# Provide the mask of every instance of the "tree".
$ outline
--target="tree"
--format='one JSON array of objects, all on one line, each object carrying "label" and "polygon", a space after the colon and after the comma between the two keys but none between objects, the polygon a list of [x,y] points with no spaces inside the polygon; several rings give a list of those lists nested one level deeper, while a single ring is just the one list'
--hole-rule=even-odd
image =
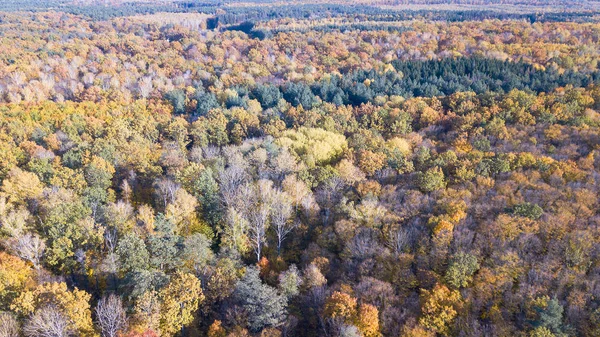
[{"label": "tree", "polygon": [[250,240],[250,244],[253,248],[255,254],[257,258],[257,262],[261,260],[262,249],[266,242],[266,232],[269,221],[268,223],[269,210],[267,205],[262,204],[256,207],[259,207],[251,212],[250,219],[248,229],[248,235]]},{"label": "tree", "polygon": [[335,291],[327,300],[325,303],[324,311],[324,315],[329,318],[336,319],[338,318],[346,322],[353,322],[356,317],[357,313],[357,300],[348,294],[339,291]]},{"label": "tree", "polygon": [[518,204],[512,207],[513,214],[520,216],[529,218],[533,220],[537,220],[542,216],[543,212],[543,210],[539,205],[530,203],[521,203],[523,204]]},{"label": "tree", "polygon": [[168,271],[173,269],[180,264],[180,247],[181,237],[175,234],[175,227],[173,223],[163,215],[159,214],[156,218],[155,223],[155,233],[149,239],[150,262],[152,266],[162,271]]},{"label": "tree", "polygon": [[211,224],[216,224],[219,220],[222,214],[221,213],[219,201],[219,186],[214,178],[212,169],[207,168],[202,171],[197,179],[194,179],[194,184],[193,193],[199,201],[200,207],[204,218]]},{"label": "tree", "polygon": [[74,331],[71,330],[71,323],[70,325],[67,318],[58,308],[51,306],[46,306],[35,311],[35,312],[24,325],[23,330],[24,334],[29,337],[64,337],[75,336]]},{"label": "tree", "polygon": [[195,114],[197,116],[203,116],[207,115],[210,110],[220,107],[219,106],[215,93],[207,92],[199,88],[193,98],[196,99],[197,103]]},{"label": "tree", "polygon": [[8,254],[4,252],[0,252],[0,309],[7,309],[14,298],[18,297],[26,288],[27,283],[31,278],[32,274],[32,270],[27,264],[27,263],[16,257]]},{"label": "tree", "polygon": [[252,90],[252,94],[254,98],[256,98],[264,109],[272,108],[276,106],[282,97],[280,90],[276,87],[268,84],[266,85],[259,84]]},{"label": "tree", "polygon": [[385,164],[385,160],[386,158],[385,154],[379,152],[375,152],[368,150],[361,150],[359,153],[359,161],[358,165],[362,171],[366,173],[369,177],[375,174],[375,172],[383,168]]},{"label": "tree", "polygon": [[308,128],[302,127],[297,130],[287,130],[283,132],[281,137],[277,141],[281,146],[289,148],[294,153],[304,160],[308,167],[312,169],[316,165],[324,165],[335,161],[347,150],[348,144],[344,135],[317,128]]},{"label": "tree", "polygon": [[169,203],[175,202],[177,194],[177,191],[182,187],[172,180],[167,178],[163,178],[156,181],[154,185],[158,203],[165,209],[166,209]]},{"label": "tree", "polygon": [[563,327],[562,318],[563,320],[563,313],[564,309],[557,299],[553,298],[554,299],[549,300],[547,305],[545,309],[540,313],[540,325],[549,329],[553,332],[558,334],[562,333]]},{"label": "tree", "polygon": [[299,294],[300,290],[299,288],[302,283],[302,280],[296,265],[291,265],[288,270],[284,272],[279,275],[279,288],[282,293],[289,299]]},{"label": "tree", "polygon": [[289,102],[295,107],[301,105],[305,109],[312,109],[313,105],[317,104],[317,98],[312,92],[310,88],[307,84],[300,82],[299,83],[289,82],[283,89],[283,96],[285,100]]},{"label": "tree", "polygon": [[102,232],[93,218],[91,208],[85,205],[85,200],[81,198],[72,191],[60,188],[48,190],[40,204],[39,214],[41,223],[41,230],[46,239],[46,247],[44,258],[46,264],[59,271],[72,270],[82,267],[77,259],[76,252],[98,247],[103,241]]},{"label": "tree", "polygon": [[165,215],[175,226],[175,232],[181,235],[189,235],[195,232],[200,232],[210,236],[212,231],[210,227],[204,222],[199,219],[197,211],[198,203],[197,199],[183,189],[179,189],[176,194],[176,197],[173,203],[169,204],[166,209]]},{"label": "tree", "polygon": [[537,317],[535,319],[531,324],[536,328],[547,328],[552,334],[561,335],[563,332],[563,313],[564,309],[556,298],[551,299],[547,296],[542,296],[534,300],[533,308]]},{"label": "tree", "polygon": [[204,235],[199,233],[197,233],[185,238],[184,242],[183,257],[196,273],[196,274],[200,274],[215,258],[213,251],[211,249],[212,242]]},{"label": "tree", "polygon": [[116,337],[127,328],[127,317],[120,297],[113,294],[103,297],[98,303],[96,310],[97,321],[103,337]]},{"label": "tree", "polygon": [[36,270],[40,270],[42,257],[46,247],[44,240],[42,239],[36,234],[27,233],[21,236],[14,238],[9,239],[7,243],[13,253],[25,260],[31,262]]},{"label": "tree", "polygon": [[222,326],[222,322],[219,320],[215,320],[210,326],[208,330],[207,335],[209,337],[226,337],[227,334],[225,329]]},{"label": "tree", "polygon": [[248,236],[249,224],[248,220],[239,212],[232,207],[229,207],[226,213],[226,216],[224,220],[224,224],[221,247],[225,247],[236,250],[237,252],[242,254],[247,252],[250,248],[250,241]]},{"label": "tree", "polygon": [[529,337],[555,337],[557,336],[548,329],[549,328],[543,327],[539,327],[537,328],[536,328],[530,332]]},{"label": "tree", "polygon": [[363,337],[376,337],[380,336],[379,317],[379,313],[378,309],[374,305],[364,303],[359,306],[355,324],[362,333]]},{"label": "tree", "polygon": [[339,329],[337,336],[342,337],[363,337],[363,335],[360,331],[359,328],[353,325],[349,324],[343,324]]},{"label": "tree", "polygon": [[157,292],[153,290],[148,290],[137,298],[134,307],[134,321],[137,327],[149,331],[158,331],[160,324],[161,312],[160,314],[161,304]]},{"label": "tree", "polygon": [[327,283],[327,280],[317,265],[314,262],[307,265],[303,271],[303,287],[308,289],[317,288],[321,287]]},{"label": "tree", "polygon": [[237,284],[234,293],[234,297],[242,306],[248,315],[249,329],[256,332],[266,327],[278,327],[283,323],[287,314],[286,305],[287,307],[287,300],[285,296],[278,293],[276,289],[261,282],[258,268],[254,267],[248,267],[245,274]]},{"label": "tree", "polygon": [[176,114],[184,114],[185,112],[185,104],[186,98],[185,93],[182,89],[178,89],[165,93],[164,98],[170,102],[173,108],[173,112]]},{"label": "tree", "polygon": [[7,178],[2,181],[2,195],[7,197],[8,201],[15,204],[22,204],[28,200],[37,198],[42,194],[43,186],[38,177],[33,173],[22,170],[17,167],[10,171]]},{"label": "tree", "polygon": [[89,301],[92,296],[85,291],[77,289],[69,290],[64,282],[59,283],[53,282],[39,285],[33,290],[22,292],[19,297],[14,300],[10,308],[20,315],[28,315],[33,314],[32,321],[36,323],[31,326],[45,326],[40,324],[44,322],[48,319],[52,322],[62,322],[62,316],[68,325],[62,329],[64,333],[70,331],[84,337],[93,336],[94,332]]},{"label": "tree", "polygon": [[432,290],[423,290],[421,295],[422,303],[421,305],[422,315],[419,321],[424,327],[442,335],[447,336],[451,334],[452,324],[458,315],[458,310],[462,304],[462,298],[458,291],[448,289],[446,286],[437,283]]},{"label": "tree", "polygon": [[179,330],[183,330],[185,326],[192,322],[196,311],[205,298],[202,291],[200,280],[192,274],[177,272],[167,286],[159,292],[159,297],[161,302],[160,319],[160,323],[161,331],[170,334],[174,334]]},{"label": "tree", "polygon": [[473,274],[479,269],[479,264],[476,257],[470,254],[466,253],[460,252],[453,257],[448,268],[446,272],[445,278],[447,282],[451,285],[456,288],[466,287],[471,282]]},{"label": "tree", "polygon": [[424,192],[431,192],[445,187],[444,174],[440,167],[435,166],[437,167],[431,168],[424,172],[420,172],[418,176],[417,181],[419,188]]},{"label": "tree", "polygon": [[277,191],[273,199],[270,216],[272,225],[275,230],[277,237],[277,252],[280,256],[283,241],[285,240],[287,236],[296,226],[290,219],[292,212],[292,205],[289,197],[286,192]]},{"label": "tree", "polygon": [[124,236],[119,242],[116,250],[120,263],[120,269],[125,272],[134,272],[147,269],[149,260],[150,258],[149,253],[143,240],[135,234],[131,233]]},{"label": "tree", "polygon": [[114,167],[105,159],[101,157],[97,156],[93,156],[89,163],[85,167],[84,175],[89,187],[94,188],[99,188],[104,190],[110,187],[112,183],[112,178],[115,171]]},{"label": "tree", "polygon": [[19,324],[16,318],[11,313],[5,312],[0,312],[0,337],[19,337]]}]

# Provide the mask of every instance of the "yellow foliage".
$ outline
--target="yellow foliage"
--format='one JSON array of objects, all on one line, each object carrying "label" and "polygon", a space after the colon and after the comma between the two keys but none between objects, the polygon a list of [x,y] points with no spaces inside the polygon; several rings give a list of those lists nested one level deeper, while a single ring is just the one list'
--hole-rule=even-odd
[{"label": "yellow foliage", "polygon": [[7,178],[3,180],[2,187],[2,195],[6,196],[9,202],[16,204],[20,204],[29,199],[34,199],[40,196],[43,191],[43,186],[36,174],[30,172],[24,171],[19,168],[14,168],[9,173]]},{"label": "yellow foliage", "polygon": [[215,320],[211,325],[209,328],[207,335],[209,337],[224,337],[227,335],[226,331],[222,326],[222,324],[220,320]]},{"label": "yellow foliage", "polygon": [[385,146],[390,150],[398,149],[399,151],[405,155],[409,155],[412,151],[412,147],[410,143],[410,142],[403,138],[397,137],[395,137],[390,139],[386,142]]},{"label": "yellow foliage", "polygon": [[204,301],[204,296],[201,287],[200,281],[196,276],[186,273],[178,272],[167,286],[160,291],[159,296],[161,301],[160,320],[161,331],[168,334],[173,334],[180,330],[183,326],[187,325],[193,321],[194,315],[198,308],[200,303]]},{"label": "yellow foliage", "polygon": [[68,319],[68,323],[71,329],[77,331],[79,336],[95,336],[91,314],[90,303],[91,295],[84,291],[76,288],[73,290],[69,290],[64,282],[53,282],[39,285],[33,290],[24,292],[12,302],[11,309],[20,314],[25,315],[30,315],[36,310],[48,305],[55,305]]},{"label": "yellow foliage", "polygon": [[4,252],[0,252],[0,308],[7,308],[14,297],[18,296],[25,288],[28,282],[31,282],[32,270],[28,264],[19,258],[8,254]]},{"label": "yellow foliage", "polygon": [[341,178],[345,180],[347,183],[352,184],[362,181],[366,179],[365,174],[349,160],[343,158],[336,167],[336,169]]},{"label": "yellow foliage", "polygon": [[457,310],[462,304],[462,298],[458,291],[449,289],[443,285],[437,284],[431,291],[423,290],[421,296],[422,302],[421,306],[422,314],[419,323],[425,327],[441,335],[446,336],[451,334],[452,323],[458,314]]},{"label": "yellow foliage", "polygon": [[297,155],[304,160],[306,164],[310,167],[329,163],[333,161],[343,154],[347,149],[348,145],[345,136],[318,128],[310,128],[302,127],[297,130],[287,130],[283,132],[281,137],[277,140],[279,145],[289,148]]},{"label": "yellow foliage", "polygon": [[348,294],[336,291],[329,297],[325,303],[324,313],[326,317],[335,318],[341,318],[347,321],[352,321],[356,317],[357,311],[357,300]]},{"label": "yellow foliage", "polygon": [[379,313],[378,309],[374,306],[369,304],[360,304],[357,317],[355,324],[362,333],[364,337],[376,337],[381,336],[380,332],[379,321]]},{"label": "yellow foliage", "polygon": [[438,217],[434,217],[436,218],[431,218],[430,221],[433,226],[433,230],[432,231],[434,235],[439,235],[443,232],[452,233],[454,228],[454,224],[446,219],[445,218]]}]

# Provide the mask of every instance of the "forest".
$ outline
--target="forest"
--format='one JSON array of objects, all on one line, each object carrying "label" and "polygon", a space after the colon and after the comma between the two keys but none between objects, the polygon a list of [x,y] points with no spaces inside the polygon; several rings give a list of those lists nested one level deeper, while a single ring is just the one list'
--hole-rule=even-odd
[{"label": "forest", "polygon": [[480,337],[600,337],[600,12],[597,3],[558,1],[365,1],[306,0],[288,4],[269,1],[47,1],[9,0],[0,2],[0,337]]}]

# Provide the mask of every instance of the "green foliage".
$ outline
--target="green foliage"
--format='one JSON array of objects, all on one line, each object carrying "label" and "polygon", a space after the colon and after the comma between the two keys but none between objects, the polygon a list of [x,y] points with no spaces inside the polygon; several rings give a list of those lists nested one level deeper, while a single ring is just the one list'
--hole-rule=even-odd
[{"label": "green foliage", "polygon": [[215,258],[213,251],[211,249],[212,242],[203,234],[197,233],[185,238],[183,253],[183,257],[187,263],[191,265],[195,271],[203,271]]},{"label": "green foliage", "polygon": [[[564,309],[556,298],[549,299],[546,295],[540,299],[539,304],[535,304],[534,308],[537,313],[537,319],[531,323],[535,328],[534,333],[542,333],[548,334],[548,332],[554,335],[562,335],[563,331],[563,313]],[[547,329],[542,331],[540,328]]]},{"label": "green foliage", "polygon": [[474,274],[480,267],[476,257],[468,253],[460,252],[453,257],[446,272],[445,278],[447,283],[451,285],[456,288],[460,288],[467,287],[472,280]]},{"label": "green foliage", "polygon": [[173,108],[173,112],[176,114],[184,114],[186,111],[186,105],[185,107],[186,99],[185,93],[182,89],[178,89],[165,93],[164,98],[170,102]]},{"label": "green foliage", "polygon": [[131,234],[127,234],[122,238],[119,241],[116,252],[119,257],[120,264],[122,272],[135,272],[142,271],[148,268],[148,263],[150,258],[149,253],[143,240],[133,233]]},{"label": "green foliage", "polygon": [[174,270],[180,263],[180,256],[179,258],[181,237],[175,234],[175,225],[163,215],[159,214],[155,220],[155,232],[148,240],[148,246],[150,254],[150,262],[153,267],[163,271],[167,271]]},{"label": "green foliage", "polygon": [[299,287],[302,281],[298,270],[295,265],[291,265],[288,270],[280,274],[279,279],[279,289],[288,299],[297,295],[298,295],[300,290]]},{"label": "green foliage", "polygon": [[301,105],[304,109],[311,109],[317,102],[316,96],[312,92],[310,88],[307,84],[301,82],[297,83],[291,82],[286,85],[283,89],[283,97],[294,106],[296,107]]},{"label": "green foliage", "polygon": [[194,194],[199,201],[202,213],[207,221],[212,224],[216,224],[222,216],[220,208],[219,194],[219,187],[217,182],[214,178],[212,169],[207,168],[201,172],[197,179],[194,180]]},{"label": "green foliage", "polygon": [[206,92],[199,88],[195,93],[194,98],[197,102],[195,113],[196,116],[203,116],[207,115],[210,110],[217,108],[220,106],[216,98],[215,94],[210,92]]},{"label": "green foliage", "polygon": [[424,172],[419,172],[417,179],[417,183],[420,190],[424,192],[431,192],[440,189],[444,188],[446,186],[444,173],[441,168],[436,166],[436,167],[431,168]]},{"label": "green foliage", "polygon": [[237,284],[235,289],[234,296],[239,302],[249,315],[249,328],[254,331],[259,331],[266,327],[277,327],[282,324],[287,314],[286,310],[287,300],[285,296],[278,293],[278,291],[274,288],[262,283],[259,276],[259,270],[255,267],[248,267],[245,274]]},{"label": "green foliage", "polygon": [[529,218],[533,220],[537,220],[542,216],[543,212],[543,210],[539,205],[530,203],[521,203],[523,204],[518,204],[514,206],[513,206],[512,210],[513,214],[520,216]]},{"label": "green foliage", "polygon": [[72,334],[95,337],[102,319],[88,308],[112,292],[123,298],[130,328],[122,336],[342,336],[561,336],[600,336],[600,322],[593,285],[597,283],[598,147],[600,120],[600,84],[597,4],[581,3],[575,11],[554,11],[557,5],[535,1],[535,15],[522,1],[510,10],[401,10],[356,4],[271,4],[271,0],[252,0],[257,6],[185,2],[153,4],[135,0],[115,6],[99,6],[97,0],[82,5],[53,0],[40,3],[6,0],[0,9],[42,10],[51,6],[53,11],[0,13],[0,89],[0,308],[0,336],[5,321],[25,330],[7,334],[34,336],[33,323],[54,313]]},{"label": "green foliage", "polygon": [[281,91],[276,86],[270,85],[257,85],[252,91],[253,97],[259,101],[264,109],[272,108],[276,106],[281,98],[283,97]]}]

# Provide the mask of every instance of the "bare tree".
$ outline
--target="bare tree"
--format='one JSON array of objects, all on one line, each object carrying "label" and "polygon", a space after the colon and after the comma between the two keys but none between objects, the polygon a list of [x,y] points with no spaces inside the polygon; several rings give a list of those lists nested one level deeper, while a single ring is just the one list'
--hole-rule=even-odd
[{"label": "bare tree", "polygon": [[15,317],[11,314],[7,312],[0,312],[0,337],[19,337],[19,326],[17,321]]},{"label": "bare tree", "polygon": [[146,76],[146,77],[141,78],[139,82],[138,83],[138,87],[139,95],[144,99],[149,97],[153,89],[153,85],[151,77]]},{"label": "bare tree", "polygon": [[8,240],[8,245],[13,253],[25,260],[31,262],[34,266],[36,270],[39,270],[41,265],[41,260],[46,247],[43,239],[42,239],[36,234],[28,233]]},{"label": "bare tree", "polygon": [[272,201],[271,212],[271,221],[277,236],[277,251],[279,256],[282,244],[286,237],[297,225],[290,219],[292,214],[292,205],[289,197],[286,192],[277,191]]},{"label": "bare tree", "polygon": [[248,218],[253,209],[256,197],[256,190],[252,184],[248,183],[244,183],[243,185],[239,186],[234,197],[228,204],[232,206],[242,214]]},{"label": "bare tree", "polygon": [[409,232],[405,228],[400,227],[396,231],[392,232],[388,240],[388,246],[397,254],[401,254],[404,250],[410,243]]},{"label": "bare tree", "polygon": [[339,201],[343,194],[344,186],[342,179],[335,177],[328,180],[321,185],[318,190],[316,194],[317,201],[322,208],[324,212],[323,221],[326,225],[330,219],[331,211]]},{"label": "bare tree", "polygon": [[29,337],[66,337],[73,336],[73,334],[69,327],[67,318],[54,306],[48,306],[38,310],[32,315],[23,328],[23,333]]},{"label": "bare tree", "polygon": [[117,285],[117,281],[116,274],[119,269],[119,261],[117,253],[116,255],[117,241],[117,232],[116,228],[109,228],[105,230],[104,237],[105,246],[107,250],[107,253],[100,267],[101,270],[111,275],[113,286],[116,290]]},{"label": "bare tree", "polygon": [[266,231],[268,223],[269,213],[269,209],[263,204],[258,206],[256,210],[250,214],[250,219],[249,232],[250,242],[252,246],[257,257],[257,261],[260,261],[262,249],[266,241]]},{"label": "bare tree", "polygon": [[239,194],[239,187],[244,185],[248,179],[248,175],[243,167],[239,166],[230,166],[220,172],[218,176],[219,178],[220,187],[223,204],[227,206],[233,206]]},{"label": "bare tree", "polygon": [[180,185],[168,178],[163,178],[155,182],[155,192],[158,198],[163,204],[165,209],[169,203],[174,203],[177,191],[180,189]]},{"label": "bare tree", "polygon": [[238,212],[235,208],[231,207],[227,209],[224,224],[224,234],[228,239],[228,243],[240,251],[247,241],[247,234],[249,225],[247,220],[244,215]]},{"label": "bare tree", "polygon": [[110,295],[103,297],[99,302],[96,308],[97,321],[103,337],[114,337],[118,336],[119,332],[124,330],[127,325],[127,319],[125,311],[123,307],[121,298],[111,293]]}]

